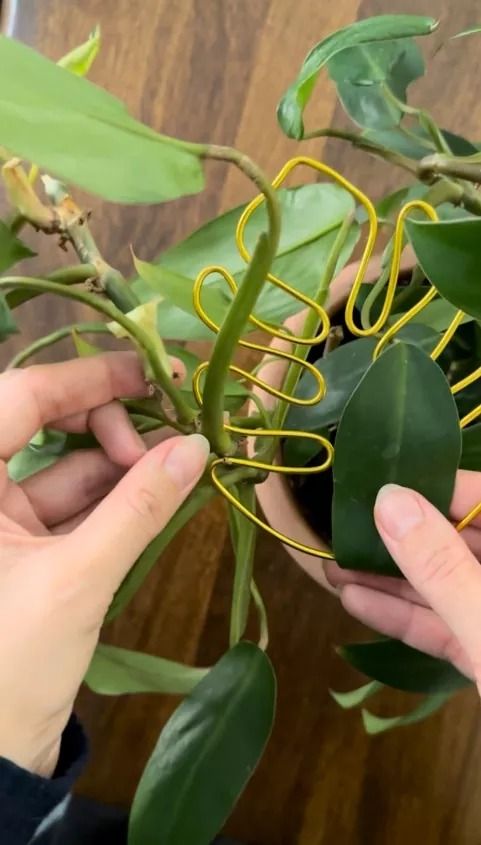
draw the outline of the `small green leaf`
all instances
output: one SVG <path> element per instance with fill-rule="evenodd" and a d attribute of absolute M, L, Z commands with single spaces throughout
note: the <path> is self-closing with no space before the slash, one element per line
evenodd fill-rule
<path fill-rule="evenodd" d="M 372 681 L 349 692 L 342 693 L 331 690 L 329 691 L 331 696 L 342 709 L 347 710 L 352 709 L 359 706 L 374 695 L 384 688 L 383 684 L 377 681 Z"/>
<path fill-rule="evenodd" d="M 328 67 L 330 78 L 336 83 L 338 96 L 346 112 L 353 121 L 363 128 L 380 129 L 390 128 L 399 124 L 403 116 L 403 112 L 385 90 L 391 91 L 401 102 L 406 102 L 408 85 L 424 74 L 424 64 L 422 55 L 416 43 L 411 39 L 398 39 L 391 41 L 359 45 L 342 50 L 329 60 Z"/>
<path fill-rule="evenodd" d="M 0 343 L 4 341 L 9 337 L 19 331 L 12 314 L 6 296 L 0 293 Z"/>
<path fill-rule="evenodd" d="M 452 664 L 424 653 L 393 639 L 382 639 L 371 642 L 342 646 L 337 649 L 338 653 L 356 669 L 371 678 L 381 683 L 403 691 L 421 693 L 445 693 L 454 691 L 471 685 L 472 681 L 457 670 Z"/>
<path fill-rule="evenodd" d="M 35 256 L 35 253 L 12 233 L 9 227 L 2 221 L 0 221 L 0 273 L 4 273 L 8 269 L 23 259 Z"/>
<path fill-rule="evenodd" d="M 228 651 L 177 709 L 164 728 L 140 781 L 133 803 L 129 823 L 128 845 L 209 845 L 221 828 L 258 763 L 270 734 L 274 715 L 276 691 L 275 676 L 269 660 L 264 652 L 251 643 L 243 642 Z"/>
<path fill-rule="evenodd" d="M 182 695 L 190 693 L 199 681 L 207 675 L 208 670 L 193 667 L 159 657 L 100 643 L 96 649 L 86 674 L 84 681 L 91 690 L 102 695 L 118 695 L 151 692 Z"/>
<path fill-rule="evenodd" d="M 74 328 L 71 333 L 72 338 L 78 357 L 82 358 L 95 356 L 101 353 L 103 350 L 96 346 L 87 340 Z"/>
<path fill-rule="evenodd" d="M 247 624 L 251 597 L 251 586 L 257 534 L 257 527 L 241 513 L 236 510 L 233 506 L 229 505 L 232 523 L 235 527 L 235 535 L 233 539 L 233 547 L 235 558 L 235 570 L 230 617 L 230 647 L 236 645 L 244 635 Z M 255 485 L 243 485 L 238 487 L 233 491 L 239 501 L 250 511 L 255 513 L 256 507 Z"/>
<path fill-rule="evenodd" d="M 204 148 L 161 135 L 133 118 L 118 99 L 88 81 L 65 70 L 14 39 L 0 36 L 0 73 L 10 81 L 0 92 L 0 144 L 13 154 L 30 161 L 66 182 L 72 183 L 112 201 L 131 203 L 153 203 L 200 191 L 204 183 L 201 158 Z"/>
<path fill-rule="evenodd" d="M 333 468 L 334 484 L 333 509 L 333 545 L 336 559 L 342 567 L 391 574 L 399 574 L 376 529 L 373 516 L 374 503 L 379 490 L 385 483 L 395 483 L 418 490 L 442 512 L 447 515 L 452 497 L 461 446 L 458 412 L 447 381 L 438 365 L 414 345 L 398 342 L 385 351 L 371 366 L 348 401 L 338 427 Z"/>
<path fill-rule="evenodd" d="M 470 470 L 481 471 L 481 422 L 464 428 L 462 432 L 462 450 L 460 464 L 460 468 Z"/>
<path fill-rule="evenodd" d="M 397 727 L 407 726 L 412 725 L 424 720 L 437 711 L 452 697 L 453 692 L 441 692 L 430 695 L 412 710 L 406 714 L 393 717 L 380 717 L 365 709 L 362 710 L 362 717 L 365 730 L 370 735 L 376 735 L 390 730 Z"/>
<path fill-rule="evenodd" d="M 478 277 L 481 258 L 481 219 L 473 217 L 456 220 L 427 223 L 412 219 L 406 220 L 406 230 L 420 266 L 427 277 L 446 300 L 477 319 L 481 319 L 481 294 L 479 285 L 472 283 Z"/>
<path fill-rule="evenodd" d="M 413 325 L 421 323 L 437 332 L 442 332 L 449 326 L 459 309 L 442 298 L 432 302 L 423 308 L 421 312 L 412 318 L 411 323 Z M 473 317 L 469 315 L 465 315 L 463 319 L 462 324 L 472 321 Z M 394 314 L 394 319 L 400 316 Z M 424 294 L 425 290 L 420 291 Z"/>
<path fill-rule="evenodd" d="M 101 41 L 100 36 L 100 28 L 97 24 L 94 29 L 89 35 L 87 41 L 75 48 L 64 56 L 58 61 L 58 65 L 79 76 L 85 76 L 90 69 L 99 51 Z"/>
<path fill-rule="evenodd" d="M 36 434 L 26 446 L 8 461 L 8 473 L 10 478 L 18 483 L 37 472 L 46 468 L 57 461 L 59 457 L 64 454 L 67 440 L 67 435 L 63 432 L 50 429 L 43 429 Z"/>
<path fill-rule="evenodd" d="M 383 15 L 370 17 L 353 23 L 333 33 L 315 46 L 309 53 L 304 61 L 297 78 L 281 99 L 277 113 L 279 123 L 286 136 L 300 140 L 304 135 L 303 112 L 311 96 L 321 69 L 337 54 L 346 49 L 362 44 L 430 34 L 438 24 L 433 18 L 410 15 Z"/>

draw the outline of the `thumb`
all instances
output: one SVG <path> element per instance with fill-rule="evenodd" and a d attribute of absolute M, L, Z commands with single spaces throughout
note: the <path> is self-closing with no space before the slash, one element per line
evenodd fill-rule
<path fill-rule="evenodd" d="M 454 527 L 421 495 L 409 489 L 389 484 L 382 488 L 378 494 L 374 513 L 377 528 L 384 543 L 401 570 L 412 585 L 446 623 L 467 653 L 474 669 L 481 664 L 481 570 L 480 565 Z"/>
<path fill-rule="evenodd" d="M 112 589 L 116 589 L 125 575 L 149 543 L 160 533 L 193 488 L 204 470 L 209 453 L 209 444 L 206 438 L 199 434 L 174 437 L 147 452 L 122 479 L 114 489 L 98 506 L 87 519 L 65 539 L 71 549 L 70 556 L 89 568 L 100 568 Z"/>

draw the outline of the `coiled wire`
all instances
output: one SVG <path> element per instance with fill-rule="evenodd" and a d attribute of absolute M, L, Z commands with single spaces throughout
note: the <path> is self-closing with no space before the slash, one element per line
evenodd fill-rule
<path fill-rule="evenodd" d="M 299 156 L 287 161 L 271 184 L 277 190 L 296 167 L 305 166 L 326 176 L 345 189 L 365 210 L 368 223 L 368 234 L 354 281 L 345 305 L 345 322 L 350 332 L 356 337 L 372 337 L 378 335 L 385 327 L 390 316 L 399 278 L 401 257 L 404 244 L 404 225 L 407 217 L 413 210 L 421 211 L 432 221 L 437 221 L 438 217 L 434 207 L 425 201 L 415 200 L 407 203 L 401 208 L 395 224 L 389 277 L 381 310 L 375 322 L 366 328 L 357 325 L 354 318 L 356 302 L 375 247 L 378 231 L 378 222 L 375 207 L 364 193 L 335 170 L 322 162 L 306 156 Z M 287 466 L 242 456 L 231 456 L 214 459 L 210 466 L 210 476 L 215 487 L 235 508 L 256 525 L 290 547 L 321 559 L 334 559 L 333 552 L 306 545 L 275 529 L 243 505 L 223 483 L 217 472 L 222 466 L 242 466 L 285 475 L 310 475 L 324 472 L 331 466 L 334 455 L 333 447 L 328 439 L 316 433 L 266 427 L 252 429 L 233 425 L 225 420 L 225 431 L 242 437 L 299 438 L 316 442 L 323 450 L 323 460 L 313 466 Z M 314 377 L 316 390 L 308 399 L 289 395 L 250 372 L 232 363 L 230 370 L 279 400 L 298 406 L 313 406 L 324 398 L 326 390 L 324 378 L 316 367 L 291 352 L 240 339 L 239 346 L 293 363 L 307 371 Z M 294 336 L 251 315 L 248 321 L 273 337 L 287 341 L 293 345 L 316 345 L 326 340 L 330 329 L 329 315 L 321 305 L 270 272 L 266 280 L 314 311 L 319 321 L 319 332 L 313 337 Z M 196 279 L 193 292 L 194 307 L 201 321 L 215 333 L 219 333 L 219 327 L 204 310 L 201 299 L 203 283 L 213 274 L 223 277 L 233 295 L 237 293 L 237 284 L 231 273 L 223 266 L 209 265 L 200 272 Z M 389 342 L 393 340 L 401 329 L 422 311 L 437 295 L 437 289 L 431 284 L 428 291 L 417 303 L 394 322 L 380 338 L 373 352 L 374 361 Z M 251 257 L 245 243 L 245 229 L 253 213 L 265 200 L 261 193 L 247 205 L 238 221 L 235 238 L 239 254 L 248 263 Z M 434 360 L 438 358 L 452 339 L 465 314 L 459 309 L 429 356 Z M 195 371 L 192 380 L 193 392 L 198 405 L 202 407 L 201 377 L 209 366 L 209 362 L 202 362 Z M 450 388 L 455 395 L 481 377 L 481 366 Z M 460 532 L 481 513 L 481 501 L 455 526 Z M 461 429 L 481 415 L 480 404 L 460 420 Z"/>

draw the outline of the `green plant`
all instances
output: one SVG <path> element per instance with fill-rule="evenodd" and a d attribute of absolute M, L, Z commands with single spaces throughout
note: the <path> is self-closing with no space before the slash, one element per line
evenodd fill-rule
<path fill-rule="evenodd" d="M 132 810 L 129 843 L 207 845 L 222 825 L 260 757 L 269 736 L 275 710 L 275 678 L 266 651 L 268 640 L 267 614 L 253 575 L 257 524 L 255 487 L 270 469 L 281 440 L 297 494 L 308 498 L 311 512 L 328 473 L 335 438 L 333 519 L 325 512 L 320 530 L 332 537 L 335 554 L 343 566 L 387 572 L 394 566 L 373 529 L 372 506 L 376 492 L 387 479 L 419 488 L 446 513 L 458 465 L 481 469 L 481 425 L 469 425 L 478 415 L 481 299 L 473 282 L 479 259 L 481 218 L 481 158 L 476 145 L 438 127 L 427 111 L 406 105 L 406 87 L 423 73 L 423 61 L 413 36 L 428 36 L 436 26 L 431 19 L 413 16 L 384 16 L 363 20 L 330 36 L 312 50 L 279 106 L 280 127 L 291 137 L 336 136 L 404 170 L 410 181 L 372 208 L 350 184 L 319 183 L 279 190 L 250 159 L 227 147 L 188 143 L 162 136 L 130 116 L 119 101 L 80 77 L 87 72 L 100 44 L 98 31 L 57 66 L 12 40 L 0 38 L 0 55 L 11 72 L 11 83 L 0 97 L 3 180 L 12 211 L 0 225 L 0 338 L 15 333 L 14 309 L 24 301 L 47 292 L 89 305 L 101 319 L 62 328 L 19 351 L 11 363 L 22 366 L 38 351 L 71 334 L 78 356 L 99 351 L 84 335 L 112 334 L 136 346 L 154 393 L 145 403 L 125 403 L 139 432 L 170 425 L 183 433 L 202 429 L 213 447 L 209 471 L 168 525 L 139 558 L 113 600 L 105 624 L 124 609 L 175 534 L 219 490 L 226 496 L 235 562 L 228 651 L 212 669 L 196 669 L 157 657 L 99 644 L 85 682 L 98 693 L 163 692 L 187 696 L 164 729 L 141 780 Z M 59 179 L 117 203 L 158 202 L 202 190 L 205 159 L 227 162 L 241 169 L 264 197 L 247 210 L 238 208 L 216 218 L 150 263 L 134 257 L 136 277 L 129 282 L 100 255 L 86 217 Z M 421 720 L 470 681 L 449 665 L 390 640 L 341 648 L 343 657 L 373 680 L 358 691 L 332 694 L 343 708 L 359 706 L 385 685 L 428 695 L 408 716 L 383 720 L 363 710 L 365 726 L 372 733 Z M 258 409 L 248 417 L 244 409 L 254 375 L 232 364 L 239 344 L 262 351 L 252 340 L 253 314 L 268 330 L 304 308 L 312 305 L 273 409 L 256 400 Z M 349 258 L 366 224 L 366 207 L 373 234 L 373 216 L 389 235 L 381 272 L 373 288 L 361 285 L 350 300 L 357 310 L 331 329 L 323 308 L 330 283 Z M 33 255 L 17 234 L 29 224 L 71 246 L 79 262 L 41 277 L 5 275 L 17 261 Z M 339 98 L 360 131 L 304 130 L 303 113 L 324 65 L 337 87 Z M 85 444 L 83 439 L 43 430 L 10 464 L 11 476 L 21 479 Z M 389 268 L 407 237 L 414 251 L 413 271 L 406 285 L 389 284 Z M 213 338 L 212 325 L 220 327 L 206 367 L 191 352 L 168 342 Z M 403 230 L 394 224 L 399 207 L 410 200 L 437 209 L 437 222 L 420 220 L 414 205 Z M 167 349 L 183 357 L 189 375 L 182 389 L 171 382 Z M 259 644 L 242 642 L 251 605 L 258 612 Z M 256 437 L 255 462 L 244 456 L 246 433 Z M 246 247 L 239 253 L 234 238 L 240 218 Z M 290 283 L 294 290 L 267 282 L 269 273 Z M 322 448 L 328 458 L 311 472 Z M 40 170 L 43 176 L 44 200 L 36 186 Z M 379 305 L 387 289 L 389 308 Z M 20 159 L 31 163 L 28 174 Z"/>

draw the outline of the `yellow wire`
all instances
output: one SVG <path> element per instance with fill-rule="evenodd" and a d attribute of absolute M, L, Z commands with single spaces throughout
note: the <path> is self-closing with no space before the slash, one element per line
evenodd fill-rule
<path fill-rule="evenodd" d="M 375 209 L 369 198 L 340 174 L 323 163 L 305 156 L 298 156 L 287 162 L 271 183 L 274 188 L 279 188 L 296 167 L 305 166 L 329 177 L 352 195 L 365 209 L 368 220 L 368 235 L 355 278 L 345 306 L 345 322 L 351 333 L 359 337 L 377 336 L 385 326 L 390 314 L 398 282 L 406 216 L 413 210 L 421 210 L 432 221 L 438 220 L 435 208 L 421 200 L 415 200 L 403 206 L 396 221 L 389 278 L 381 311 L 375 322 L 367 328 L 358 327 L 354 320 L 354 309 L 377 239 L 378 223 Z M 210 467 L 211 480 L 220 493 L 240 512 L 252 522 L 288 546 L 318 558 L 333 559 L 332 551 L 322 551 L 293 539 L 274 528 L 246 508 L 223 483 L 216 471 L 222 466 L 244 466 L 281 474 L 314 474 L 323 472 L 331 466 L 335 450 L 328 439 L 312 432 L 264 428 L 248 429 L 224 422 L 225 431 L 244 437 L 299 438 L 315 441 L 325 452 L 325 460 L 313 466 L 292 467 L 245 457 L 223 457 L 214 460 Z M 307 406 L 317 404 L 324 397 L 326 389 L 324 378 L 316 367 L 292 353 L 242 339 L 238 345 L 299 365 L 314 377 L 317 389 L 311 397 L 304 399 L 289 395 L 269 384 L 255 375 L 235 365 L 231 365 L 229 369 L 276 398 L 294 405 Z M 314 311 L 319 319 L 320 331 L 313 337 L 295 336 L 250 314 L 249 322 L 272 336 L 296 345 L 314 345 L 326 340 L 330 327 L 329 316 L 323 307 L 270 272 L 265 279 Z M 220 265 L 210 265 L 202 270 L 195 281 L 193 293 L 194 307 L 201 320 L 215 333 L 219 333 L 219 327 L 204 310 L 201 299 L 202 285 L 211 274 L 221 275 L 235 296 L 237 285 L 231 273 Z M 405 325 L 422 311 L 437 295 L 437 289 L 432 285 L 424 296 L 383 334 L 375 348 L 373 355 L 373 361 Z M 245 244 L 245 231 L 252 214 L 265 200 L 261 193 L 248 204 L 240 216 L 236 231 L 236 243 L 241 256 L 247 263 L 252 258 Z M 459 310 L 432 351 L 431 358 L 435 361 L 446 348 L 464 318 L 464 313 Z M 191 379 L 196 402 L 202 407 L 201 377 L 210 364 L 205 362 L 197 367 Z M 451 387 L 453 395 L 481 377 L 481 367 Z M 481 512 L 481 501 L 456 526 L 460 532 Z M 481 414 L 481 404 L 466 415 L 460 422 L 462 429 Z"/>

